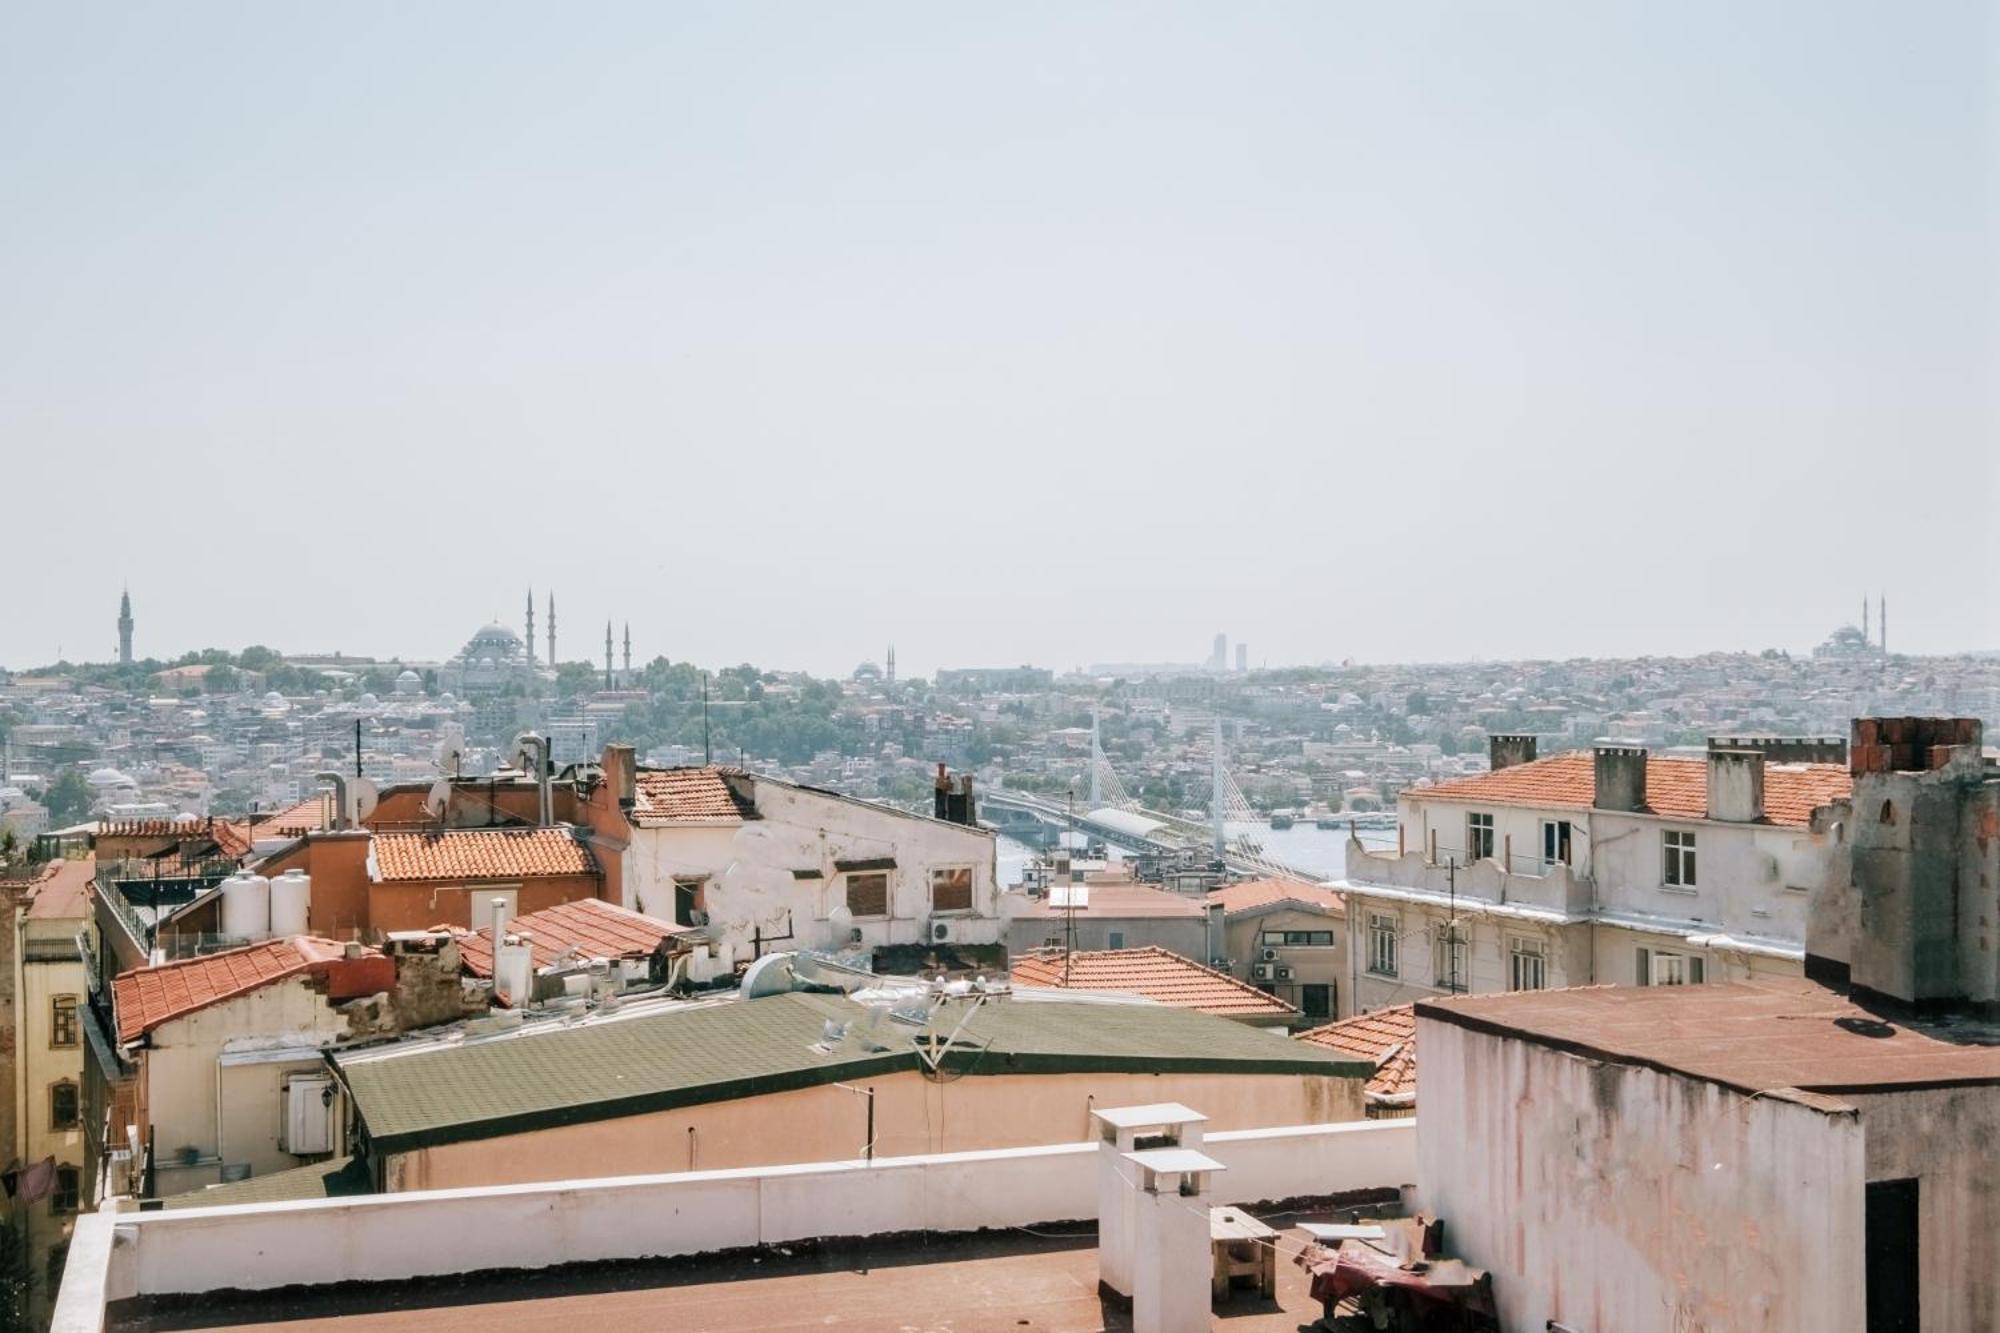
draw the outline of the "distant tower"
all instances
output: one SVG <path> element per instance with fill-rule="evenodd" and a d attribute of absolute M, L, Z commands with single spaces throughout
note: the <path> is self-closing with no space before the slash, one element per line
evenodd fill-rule
<path fill-rule="evenodd" d="M 546 629 L 547 647 L 547 663 L 553 669 L 557 664 L 557 623 L 555 607 L 552 590 L 547 597 L 547 625 Z"/>
<path fill-rule="evenodd" d="M 605 687 L 607 691 L 613 689 L 613 654 L 614 642 L 612 621 L 607 620 L 605 638 Z"/>
<path fill-rule="evenodd" d="M 892 687 L 896 681 L 896 665 L 895 648 L 892 642 L 888 647 L 886 657 L 886 684 Z"/>
<path fill-rule="evenodd" d="M 119 639 L 119 661 L 121 665 L 130 665 L 133 660 L 132 638 L 134 625 L 128 589 L 121 593 L 120 611 L 117 623 Z"/>
<path fill-rule="evenodd" d="M 1864 642 L 1870 642 L 1869 605 L 1864 594 L 1862 601 L 1862 614 L 1860 626 Z"/>
<path fill-rule="evenodd" d="M 1886 614 L 1886 592 L 1880 598 L 1879 632 L 1881 653 L 1886 657 L 1888 654 L 1886 632 L 1887 619 Z"/>
<path fill-rule="evenodd" d="M 629 683 L 632 671 L 631 636 L 629 622 L 624 625 L 623 648 L 623 667 Z"/>
<path fill-rule="evenodd" d="M 536 664 L 535 627 L 535 617 L 531 587 L 527 590 L 526 605 L 526 650 L 531 668 Z"/>
<path fill-rule="evenodd" d="M 1235 646 L 1235 669 L 1237 674 L 1247 674 L 1248 669 L 1247 650 L 1247 644 L 1239 641 Z"/>
<path fill-rule="evenodd" d="M 1210 662 L 1211 669 L 1218 672 L 1226 671 L 1227 665 L 1228 640 L 1226 633 L 1218 633 L 1214 639 Z"/>

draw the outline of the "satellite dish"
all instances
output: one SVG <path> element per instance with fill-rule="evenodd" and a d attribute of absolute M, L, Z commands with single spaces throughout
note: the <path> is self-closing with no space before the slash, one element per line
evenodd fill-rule
<path fill-rule="evenodd" d="M 447 777 L 434 783 L 429 790 L 424 801 L 424 808 L 431 817 L 443 821 L 447 810 L 452 786 Z"/>
<path fill-rule="evenodd" d="M 783 953 L 766 955 L 751 962 L 742 975 L 739 985 L 741 999 L 752 999 L 791 992 L 795 987 L 791 956 Z"/>
<path fill-rule="evenodd" d="M 347 797 L 350 808 L 348 814 L 350 822 L 357 824 L 364 822 L 375 810 L 379 795 L 377 786 L 367 779 L 358 777 L 350 780 L 347 786 Z"/>

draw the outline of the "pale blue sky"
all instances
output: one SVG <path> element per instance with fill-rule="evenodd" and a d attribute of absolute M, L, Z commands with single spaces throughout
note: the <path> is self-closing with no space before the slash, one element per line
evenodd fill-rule
<path fill-rule="evenodd" d="M 638 654 L 843 670 L 896 640 L 902 666 L 1201 657 L 1217 629 L 1250 641 L 1253 661 L 1544 656 L 1808 646 L 1885 585 L 1900 648 L 2000 646 L 1995 304 L 1996 30 L 1981 3 L 1514 4 L 12 5 L 0 41 L 0 475 L 9 574 L 0 604 L 0 663 L 110 655 L 118 585 L 131 581 L 143 654 L 220 644 L 442 657 L 492 614 L 517 625 L 524 586 L 556 587 L 567 657 L 596 652 L 607 615 L 632 622 Z"/>

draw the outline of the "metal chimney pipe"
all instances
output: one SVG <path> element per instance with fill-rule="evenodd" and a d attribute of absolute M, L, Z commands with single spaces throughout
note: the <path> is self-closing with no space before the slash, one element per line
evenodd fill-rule
<path fill-rule="evenodd" d="M 320 772 L 314 775 L 316 781 L 329 784 L 334 788 L 336 808 L 334 812 L 334 829 L 341 830 L 348 828 L 348 781 L 346 776 L 336 771 L 329 770 Z"/>

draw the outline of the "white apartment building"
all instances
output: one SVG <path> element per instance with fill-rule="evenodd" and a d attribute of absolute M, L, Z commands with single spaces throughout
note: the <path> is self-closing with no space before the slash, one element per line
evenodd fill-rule
<path fill-rule="evenodd" d="M 1814 762 L 1842 752 L 1838 742 L 1716 740 L 1704 756 L 1654 756 L 1635 744 L 1609 743 L 1537 760 L 1533 737 L 1495 737 L 1491 772 L 1406 790 L 1399 798 L 1398 850 L 1378 853 L 1349 842 L 1346 880 L 1331 885 L 1349 896 L 1350 991 L 1360 1012 L 1436 994 L 1492 992 L 1594 984 L 1674 985 L 1802 973 L 1809 894 L 1847 870 L 1843 817 L 1852 782 L 1846 763 Z"/>

